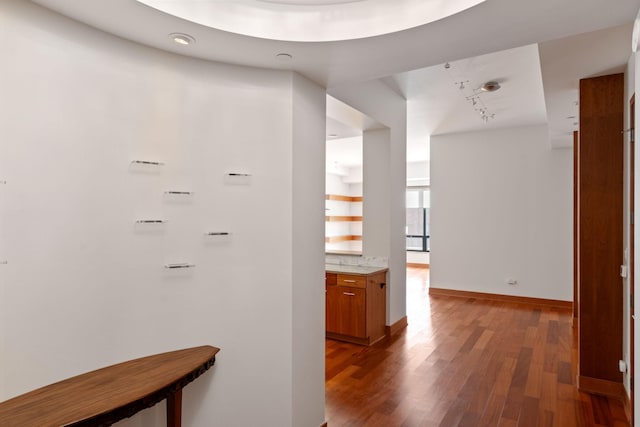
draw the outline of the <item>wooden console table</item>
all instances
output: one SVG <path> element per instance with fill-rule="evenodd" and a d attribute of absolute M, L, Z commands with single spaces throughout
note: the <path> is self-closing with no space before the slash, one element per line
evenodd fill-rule
<path fill-rule="evenodd" d="M 181 427 L 182 388 L 198 377 L 212 366 L 219 349 L 211 346 L 201 346 L 141 358 L 114 365 L 77 376 L 43 387 L 0 403 L 0 427 L 84 427 L 109 426 L 116 422 L 154 405 L 162 400 L 167 398 L 167 427 Z"/>

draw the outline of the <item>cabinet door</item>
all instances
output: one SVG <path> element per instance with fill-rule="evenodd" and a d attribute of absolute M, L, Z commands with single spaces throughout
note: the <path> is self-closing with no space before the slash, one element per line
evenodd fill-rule
<path fill-rule="evenodd" d="M 369 276 L 367 284 L 367 304 L 366 308 L 367 312 L 366 316 L 367 322 L 367 335 L 372 343 L 385 336 L 386 330 L 386 273 Z"/>
<path fill-rule="evenodd" d="M 329 284 L 326 284 L 326 332 L 338 333 L 338 314 L 339 310 L 338 305 L 339 296 L 341 292 L 338 286 Z"/>
<path fill-rule="evenodd" d="M 366 289 L 337 286 L 338 293 L 337 298 L 337 310 L 338 315 L 337 322 L 337 333 L 360 338 L 366 338 Z"/>

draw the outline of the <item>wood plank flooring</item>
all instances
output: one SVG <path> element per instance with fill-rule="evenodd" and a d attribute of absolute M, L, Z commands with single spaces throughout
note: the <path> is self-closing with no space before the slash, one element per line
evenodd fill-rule
<path fill-rule="evenodd" d="M 571 311 L 551 308 L 543 308 L 514 303 L 483 301 L 471 298 L 428 297 L 428 269 L 409 268 L 407 275 L 407 312 L 409 325 L 407 329 L 371 347 L 366 347 L 330 340 L 326 340 L 326 412 L 328 427 L 355 426 L 377 427 L 484 426 L 556 426 L 561 427 L 584 426 L 628 427 L 622 403 L 617 400 L 578 392 L 575 385 L 577 354 Z"/>

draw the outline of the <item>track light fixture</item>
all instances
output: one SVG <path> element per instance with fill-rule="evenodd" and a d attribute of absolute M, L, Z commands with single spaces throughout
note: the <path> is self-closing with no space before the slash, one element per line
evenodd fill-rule
<path fill-rule="evenodd" d="M 482 94 L 495 92 L 501 88 L 500 83 L 492 80 L 484 83 L 476 89 L 472 87 L 469 80 L 459 80 L 460 76 L 458 72 L 455 76 L 459 79 L 452 79 L 454 83 L 462 93 L 466 100 L 479 115 L 481 119 L 486 123 L 490 120 L 495 118 L 495 113 L 490 112 L 481 96 Z M 448 61 L 444 64 L 444 68 L 452 77 L 453 75 L 452 66 Z"/>

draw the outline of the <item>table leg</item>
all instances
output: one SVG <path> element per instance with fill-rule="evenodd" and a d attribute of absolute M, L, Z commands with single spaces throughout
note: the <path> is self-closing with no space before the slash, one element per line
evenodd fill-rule
<path fill-rule="evenodd" d="M 182 388 L 171 395 L 167 399 L 167 427 L 181 427 L 181 418 L 182 396 Z"/>

